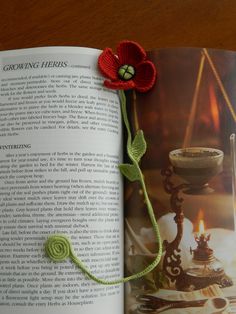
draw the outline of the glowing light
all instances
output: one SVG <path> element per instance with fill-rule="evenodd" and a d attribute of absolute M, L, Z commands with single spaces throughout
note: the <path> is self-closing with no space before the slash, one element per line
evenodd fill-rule
<path fill-rule="evenodd" d="M 199 222 L 199 235 L 204 235 L 205 233 L 205 228 L 203 219 L 202 218 Z"/>
<path fill-rule="evenodd" d="M 210 108 L 213 122 L 214 128 L 215 131 L 219 131 L 220 127 L 220 120 L 219 111 L 218 107 L 217 100 L 214 90 L 213 86 L 211 84 L 209 87 L 210 104 Z"/>

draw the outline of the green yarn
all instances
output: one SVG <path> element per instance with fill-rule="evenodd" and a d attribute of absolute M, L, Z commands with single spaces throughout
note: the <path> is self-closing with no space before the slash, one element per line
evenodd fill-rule
<path fill-rule="evenodd" d="M 143 192 L 150 220 L 151 220 L 158 245 L 158 251 L 153 262 L 147 266 L 144 270 L 130 276 L 111 281 L 99 278 L 92 274 L 90 271 L 75 254 L 73 251 L 72 245 L 69 239 L 64 235 L 53 235 L 48 238 L 45 244 L 45 250 L 48 257 L 55 262 L 61 262 L 68 258 L 91 279 L 98 283 L 106 285 L 113 285 L 128 282 L 128 281 L 140 278 L 151 272 L 154 268 L 158 266 L 162 256 L 162 242 L 159 229 L 149 197 L 146 188 L 143 175 L 139 166 L 139 162 L 146 151 L 146 143 L 142 130 L 138 131 L 133 141 L 132 138 L 127 114 L 125 93 L 122 89 L 120 92 L 121 108 L 123 118 L 127 131 L 128 138 L 127 141 L 127 152 L 132 164 L 121 164 L 119 167 L 123 175 L 131 181 L 139 181 L 141 185 Z"/>
<path fill-rule="evenodd" d="M 45 244 L 45 250 L 48 257 L 55 262 L 60 262 L 65 260 L 71 256 L 71 244 L 69 240 L 63 235 L 53 235 L 55 236 L 50 236 Z"/>
<path fill-rule="evenodd" d="M 127 81 L 133 78 L 135 74 L 135 70 L 133 66 L 129 65 L 125 64 L 127 65 L 123 65 L 119 68 L 118 73 L 119 77 L 123 80 Z"/>

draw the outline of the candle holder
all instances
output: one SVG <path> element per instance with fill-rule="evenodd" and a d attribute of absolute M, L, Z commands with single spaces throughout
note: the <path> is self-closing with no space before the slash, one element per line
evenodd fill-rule
<path fill-rule="evenodd" d="M 227 287 L 233 285 L 232 279 L 226 275 L 222 264 L 214 255 L 213 251 L 208 245 L 210 238 L 210 234 L 202 234 L 198 235 L 195 235 L 195 240 L 197 244 L 197 248 L 195 249 L 190 248 L 190 252 L 193 256 L 192 260 L 188 268 L 183 272 L 182 276 L 182 280 L 177 281 L 177 289 L 180 290 L 190 291 L 203 288 L 212 284 L 217 284 L 221 287 Z"/>
<path fill-rule="evenodd" d="M 194 266 L 186 271 L 182 269 L 180 250 L 179 246 L 183 235 L 183 227 L 184 213 L 182 207 L 184 199 L 180 193 L 184 193 L 196 195 L 207 194 L 214 190 L 208 185 L 210 179 L 222 171 L 222 164 L 224 155 L 222 151 L 210 148 L 193 147 L 193 148 L 180 149 L 170 152 L 169 157 L 171 165 L 160 172 L 164 178 L 163 183 L 165 190 L 170 196 L 170 203 L 172 211 L 176 214 L 174 218 L 177 228 L 177 233 L 175 238 L 172 242 L 164 241 L 163 245 L 165 249 L 165 253 L 163 261 L 163 269 L 166 275 L 178 290 L 193 290 L 205 287 L 213 283 L 217 283 L 221 286 L 228 286 L 232 285 L 232 280 L 226 275 L 220 262 L 214 257 L 213 250 L 207 245 L 211 235 L 204 235 L 196 236 L 195 239 L 198 245 L 196 249 L 190 251 L 193 256 L 192 263 Z M 177 174 L 181 178 L 185 179 L 186 182 L 176 185 L 171 181 L 173 174 Z M 211 270 L 211 273 L 200 272 L 205 268 Z"/>

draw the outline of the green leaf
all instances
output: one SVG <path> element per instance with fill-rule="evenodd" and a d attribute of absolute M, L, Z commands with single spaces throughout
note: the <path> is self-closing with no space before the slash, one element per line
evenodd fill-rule
<path fill-rule="evenodd" d="M 140 180 L 140 176 L 137 168 L 135 165 L 127 164 L 120 164 L 119 167 L 121 173 L 129 180 L 133 182 L 134 181 Z"/>
<path fill-rule="evenodd" d="M 138 130 L 138 131 L 131 145 L 130 153 L 137 162 L 139 162 L 141 158 L 145 153 L 147 148 L 147 145 L 145 140 L 144 135 L 142 130 Z"/>

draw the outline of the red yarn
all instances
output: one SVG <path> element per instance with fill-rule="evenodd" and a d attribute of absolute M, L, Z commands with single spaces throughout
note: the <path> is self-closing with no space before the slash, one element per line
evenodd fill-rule
<path fill-rule="evenodd" d="M 138 44 L 134 42 L 130 41 L 123 41 L 118 44 L 117 50 L 117 55 L 114 54 L 110 48 L 106 48 L 101 54 L 98 59 L 98 66 L 102 74 L 110 80 L 104 80 L 104 85 L 109 88 L 114 89 L 126 90 L 131 89 L 135 89 L 140 92 L 146 92 L 152 88 L 155 82 L 156 78 L 156 69 L 153 63 L 147 60 L 147 56 L 145 50 Z M 119 75 L 118 72 L 122 65 L 131 65 L 135 70 L 135 74 L 131 79 L 127 80 L 122 79 Z"/>

